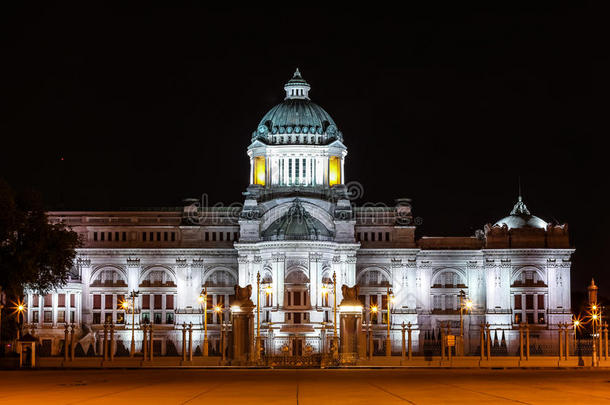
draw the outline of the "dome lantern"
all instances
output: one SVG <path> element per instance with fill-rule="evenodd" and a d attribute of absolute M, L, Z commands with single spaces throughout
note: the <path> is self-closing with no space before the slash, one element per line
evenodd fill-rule
<path fill-rule="evenodd" d="M 285 99 L 305 99 L 309 100 L 308 94 L 311 87 L 302 77 L 300 72 L 298 68 L 297 68 L 292 78 L 285 84 L 284 89 L 286 91 L 286 95 Z"/>

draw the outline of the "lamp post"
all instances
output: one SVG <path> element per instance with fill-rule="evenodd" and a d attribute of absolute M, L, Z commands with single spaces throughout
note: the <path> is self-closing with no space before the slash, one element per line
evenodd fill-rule
<path fill-rule="evenodd" d="M 198 299 L 202 307 L 202 313 L 204 328 L 203 353 L 203 356 L 208 356 L 208 348 L 207 325 L 207 289 L 205 286 L 202 290 Z"/>
<path fill-rule="evenodd" d="M 466 300 L 466 293 L 461 289 L 459 293 L 460 305 L 460 355 L 464 355 L 464 331 L 463 312 L 465 308 L 467 312 L 471 309 L 473 304 L 471 300 Z"/>
<path fill-rule="evenodd" d="M 18 327 L 17 334 L 17 339 L 21 338 L 22 332 L 22 315 L 23 313 L 26 309 L 27 308 L 25 304 L 20 301 L 19 300 L 15 306 L 15 310 L 17 318 Z"/>
<path fill-rule="evenodd" d="M 224 331 L 223 324 L 222 307 L 219 305 L 215 305 L 214 308 L 214 312 L 219 316 L 220 330 L 220 348 L 223 362 L 225 360 L 224 339 Z"/>
<path fill-rule="evenodd" d="M 135 353 L 135 298 L 139 295 L 139 291 L 133 290 L 130 293 L 131 300 L 132 324 L 131 331 L 132 331 L 130 351 L 130 357 L 134 357 Z M 128 309 L 129 304 L 126 300 L 122 304 L 123 309 Z"/>
<path fill-rule="evenodd" d="M 391 356 L 391 340 L 390 336 L 391 320 L 391 304 L 394 300 L 394 297 L 390 288 L 388 286 L 387 289 L 387 326 L 386 349 L 386 356 Z"/>
<path fill-rule="evenodd" d="M 369 337 L 368 341 L 369 349 L 369 359 L 372 359 L 373 355 L 373 339 L 372 341 L 373 333 L 373 321 L 372 317 L 373 315 L 377 316 L 378 311 L 378 307 L 375 305 L 369 307 L 369 313 L 370 311 L 369 320 Z"/>
<path fill-rule="evenodd" d="M 260 356 L 261 345 L 260 340 L 260 272 L 257 272 L 257 308 L 257 331 L 255 347 L 255 360 L 259 360 Z"/>
<path fill-rule="evenodd" d="M 336 294 L 337 296 L 336 283 L 336 272 L 333 272 L 333 301 L 334 299 L 333 308 L 333 356 L 336 357 L 338 356 L 338 347 L 337 326 L 337 301 Z"/>

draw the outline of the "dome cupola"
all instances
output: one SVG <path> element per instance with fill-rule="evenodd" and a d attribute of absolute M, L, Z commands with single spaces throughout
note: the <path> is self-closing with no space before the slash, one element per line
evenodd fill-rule
<path fill-rule="evenodd" d="M 547 229 L 547 223 L 539 217 L 532 215 L 523 201 L 520 195 L 517 202 L 514 206 L 509 216 L 505 217 L 494 224 L 501 227 L 505 225 L 510 229 L 532 228 L 541 229 Z"/>
<path fill-rule="evenodd" d="M 328 144 L 335 140 L 344 140 L 334 121 L 324 109 L 309 99 L 309 92 L 311 87 L 303 78 L 298 68 L 291 79 L 285 84 L 284 89 L 286 93 L 284 101 L 272 108 L 261 120 L 256 130 L 251 137 L 253 141 L 260 140 L 268 144 Z"/>
<path fill-rule="evenodd" d="M 303 206 L 298 198 L 295 198 L 292 204 L 286 213 L 275 221 L 262 233 L 263 239 L 268 240 L 331 240 L 333 235 L 321 221 L 311 216 L 307 210 Z"/>

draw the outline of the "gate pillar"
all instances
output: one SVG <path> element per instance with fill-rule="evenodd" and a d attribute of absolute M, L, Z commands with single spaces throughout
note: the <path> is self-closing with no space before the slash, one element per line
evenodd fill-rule
<path fill-rule="evenodd" d="M 247 364 L 248 362 L 255 361 L 254 350 L 254 313 L 253 315 L 254 304 L 250 298 L 252 291 L 252 286 L 241 287 L 238 285 L 235 286 L 235 294 L 236 300 L 231 307 L 233 320 L 232 341 L 233 347 L 231 359 L 231 364 Z"/>

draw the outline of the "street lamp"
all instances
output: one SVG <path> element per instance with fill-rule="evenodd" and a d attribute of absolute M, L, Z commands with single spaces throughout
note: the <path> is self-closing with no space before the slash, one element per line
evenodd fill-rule
<path fill-rule="evenodd" d="M 467 312 L 471 310 L 473 306 L 473 302 L 466 298 L 466 293 L 461 289 L 459 293 L 460 307 L 460 354 L 463 355 L 464 343 L 464 333 L 463 316 L 463 312 L 465 308 Z"/>
<path fill-rule="evenodd" d="M 132 333 L 130 351 L 130 357 L 134 357 L 135 353 L 135 298 L 139 295 L 139 291 L 133 290 L 130 293 L 131 300 L 132 320 L 132 328 L 131 326 Z M 130 305 L 128 301 L 123 301 L 121 306 L 124 310 L 128 310 Z"/>
<path fill-rule="evenodd" d="M 257 333 L 255 347 L 256 352 L 255 355 L 255 359 L 258 360 L 260 355 L 261 346 L 260 337 L 260 282 L 260 272 L 257 272 Z"/>
<path fill-rule="evenodd" d="M 22 314 L 27 308 L 25 304 L 19 300 L 14 306 L 14 313 L 16 313 L 17 321 L 19 325 L 17 332 L 17 338 L 18 340 L 21 336 L 22 332 Z"/>
<path fill-rule="evenodd" d="M 202 305 L 202 312 L 204 328 L 203 354 L 203 356 L 208 356 L 208 349 L 207 326 L 207 288 L 204 287 L 201 292 L 198 298 L 198 302 Z"/>
<path fill-rule="evenodd" d="M 223 309 L 221 305 L 218 304 L 213 307 L 214 312 L 219 316 L 220 330 L 220 348 L 223 362 L 225 360 L 224 339 L 224 334 L 223 319 L 222 312 L 223 314 Z"/>
<path fill-rule="evenodd" d="M 338 356 L 338 348 L 337 325 L 337 301 L 336 294 L 337 296 L 336 283 L 336 272 L 333 272 L 333 278 L 332 276 L 333 284 L 333 302 L 334 300 L 333 307 L 333 355 L 334 357 Z"/>
<path fill-rule="evenodd" d="M 391 319 L 391 305 L 395 300 L 395 298 L 390 288 L 391 287 L 387 287 L 387 326 L 386 349 L 386 356 L 391 356 L 391 341 L 390 337 Z"/>

